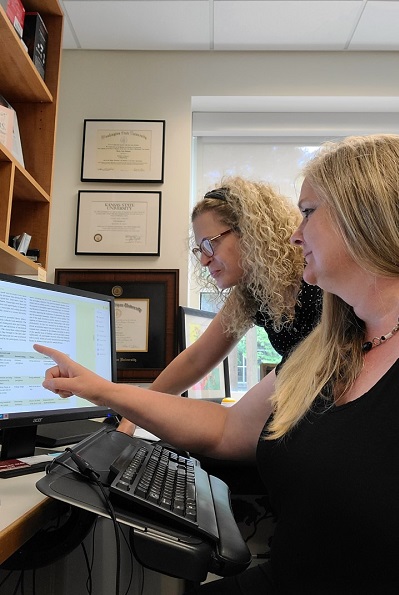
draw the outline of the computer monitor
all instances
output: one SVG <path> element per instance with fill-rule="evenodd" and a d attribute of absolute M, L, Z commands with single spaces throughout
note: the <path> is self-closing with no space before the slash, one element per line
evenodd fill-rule
<path fill-rule="evenodd" d="M 0 436 L 2 444 L 0 459 L 5 460 L 30 456 L 34 454 L 37 428 L 42 424 L 103 417 L 114 414 L 109 408 L 96 406 L 89 402 L 76 396 L 64 399 L 42 387 L 45 371 L 54 364 L 52 360 L 36 352 L 33 348 L 34 343 L 44 344 L 66 353 L 73 359 L 109 380 L 116 381 L 116 357 L 114 303 L 112 296 L 103 295 L 28 279 L 0 274 Z"/>

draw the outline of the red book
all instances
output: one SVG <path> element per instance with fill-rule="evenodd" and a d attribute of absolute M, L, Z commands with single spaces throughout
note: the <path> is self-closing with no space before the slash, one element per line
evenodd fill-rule
<path fill-rule="evenodd" d="M 25 14 L 25 10 L 21 0 L 0 0 L 0 3 L 3 7 L 9 19 L 13 25 L 19 36 L 22 38 L 23 32 Z"/>

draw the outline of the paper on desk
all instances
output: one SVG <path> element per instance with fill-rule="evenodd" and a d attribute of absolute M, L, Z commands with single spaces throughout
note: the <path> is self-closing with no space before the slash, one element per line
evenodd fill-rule
<path fill-rule="evenodd" d="M 136 427 L 134 434 L 134 436 L 143 439 L 153 441 L 158 441 L 160 437 L 158 437 L 144 429 L 139 427 Z"/>

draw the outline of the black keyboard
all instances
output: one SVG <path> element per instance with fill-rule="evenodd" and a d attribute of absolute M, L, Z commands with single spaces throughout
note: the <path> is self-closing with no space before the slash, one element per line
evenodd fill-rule
<path fill-rule="evenodd" d="M 141 507 L 150 509 L 159 516 L 173 524 L 184 526 L 208 536 L 215 540 L 219 537 L 211 488 L 208 475 L 197 463 L 195 459 L 182 456 L 163 446 L 140 440 L 124 449 L 120 455 L 112 464 L 110 468 L 110 497 L 132 511 L 137 510 Z"/>

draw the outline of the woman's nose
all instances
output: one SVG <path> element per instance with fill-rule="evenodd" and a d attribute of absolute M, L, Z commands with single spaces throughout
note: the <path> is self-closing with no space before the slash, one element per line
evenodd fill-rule
<path fill-rule="evenodd" d="M 298 246 L 302 246 L 303 242 L 302 227 L 302 223 L 294 232 L 291 237 L 289 242 L 293 245 Z"/>
<path fill-rule="evenodd" d="M 212 256 L 209 256 L 203 252 L 201 252 L 200 261 L 201 265 L 205 267 L 206 266 L 208 266 L 212 258 Z"/>

